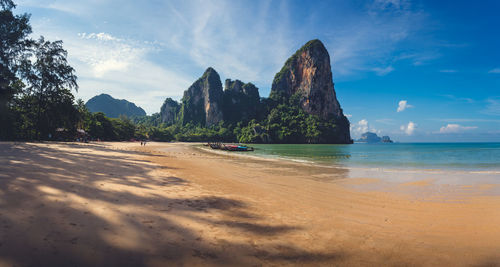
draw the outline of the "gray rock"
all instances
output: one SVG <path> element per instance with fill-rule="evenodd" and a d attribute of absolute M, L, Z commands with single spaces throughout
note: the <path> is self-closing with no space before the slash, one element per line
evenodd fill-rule
<path fill-rule="evenodd" d="M 164 124 L 170 125 L 174 123 L 176 121 L 177 117 L 177 113 L 178 113 L 180 108 L 180 104 L 174 100 L 170 98 L 167 98 L 163 104 L 160 110 L 161 123 L 166 123 Z"/>
<path fill-rule="evenodd" d="M 276 75 L 273 81 L 270 98 L 278 101 L 289 98 L 293 95 L 299 94 L 301 108 L 308 114 L 316 115 L 325 120 L 333 119 L 337 128 L 337 140 L 331 140 L 338 143 L 351 143 L 349 127 L 349 121 L 344 115 L 336 96 L 332 76 L 329 53 L 320 40 L 312 40 L 307 43 L 288 59 L 280 71 Z"/>
<path fill-rule="evenodd" d="M 239 80 L 232 81 L 232 80 L 226 78 L 224 92 L 223 108 L 224 120 L 227 122 L 231 122 L 248 121 L 257 117 L 257 114 L 260 103 L 260 98 L 258 88 L 251 83 L 244 83 Z"/>
<path fill-rule="evenodd" d="M 218 123 L 223 120 L 222 108 L 223 92 L 219 74 L 210 66 L 205 72 L 202 77 L 193 83 L 184 93 L 181 109 L 179 117 L 183 124 L 192 123 L 206 126 L 210 126 Z"/>

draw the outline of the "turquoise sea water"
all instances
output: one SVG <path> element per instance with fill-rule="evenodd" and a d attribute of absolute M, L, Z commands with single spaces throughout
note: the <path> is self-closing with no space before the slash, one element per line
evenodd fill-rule
<path fill-rule="evenodd" d="M 500 143 L 394 143 L 392 144 L 363 144 L 341 145 L 295 145 L 284 144 L 268 145 L 254 145 L 255 151 L 250 153 L 256 156 L 271 158 L 282 158 L 297 161 L 301 161 L 333 166 L 346 167 L 386 168 L 395 169 L 418 169 L 441 170 L 500 172 Z"/>

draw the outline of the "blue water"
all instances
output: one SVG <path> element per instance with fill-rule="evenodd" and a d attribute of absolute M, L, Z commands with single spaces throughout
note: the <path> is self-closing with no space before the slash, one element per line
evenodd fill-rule
<path fill-rule="evenodd" d="M 287 144 L 277 145 L 253 145 L 255 148 L 254 155 L 263 157 L 280 158 L 317 163 L 324 165 L 355 167 L 364 167 L 418 169 L 455 170 L 480 171 L 500 171 L 500 143 L 395 143 L 391 144 L 363 144 L 341 145 L 306 145 Z"/>

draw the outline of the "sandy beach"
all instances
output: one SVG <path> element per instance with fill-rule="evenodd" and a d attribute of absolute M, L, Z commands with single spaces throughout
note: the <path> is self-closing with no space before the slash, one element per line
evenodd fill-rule
<path fill-rule="evenodd" d="M 368 179 L 347 179 L 348 169 L 331 169 L 327 175 L 319 168 L 291 162 L 263 160 L 210 153 L 183 143 L 149 143 L 144 148 L 138 143 L 0 143 L 0 266 L 274 266 L 278 265 L 345 266 L 500 266 L 500 195 L 483 193 L 495 185 L 476 185 L 464 195 L 464 188 L 441 195 L 434 193 L 427 198 L 417 197 L 410 192 L 435 192 L 431 183 L 425 180 L 398 185 L 402 190 L 374 190 L 359 185 L 383 183 Z"/>

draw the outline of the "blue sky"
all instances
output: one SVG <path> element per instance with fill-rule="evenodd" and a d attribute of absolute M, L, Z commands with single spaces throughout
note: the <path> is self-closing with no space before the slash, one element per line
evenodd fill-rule
<path fill-rule="evenodd" d="M 107 93 L 115 97 L 129 100 L 144 108 L 148 114 L 157 112 L 166 97 L 180 99 L 183 92 L 210 66 L 214 67 L 223 79 L 230 78 L 254 83 L 259 87 L 261 96 L 268 96 L 273 78 L 288 57 L 309 40 L 317 38 L 323 41 L 331 56 L 332 68 L 337 96 L 352 125 L 351 134 L 357 138 L 363 132 L 369 130 L 402 142 L 449 141 L 500 141 L 500 20 L 498 16 L 500 1 L 415 1 L 393 0 L 349 1 L 201 1 L 36 0 L 18 0 L 16 12 L 27 12 L 33 14 L 31 20 L 35 36 L 42 35 L 53 40 L 62 39 L 69 54 L 70 63 L 77 71 L 80 87 L 77 97 L 87 100 L 96 94 Z"/>

